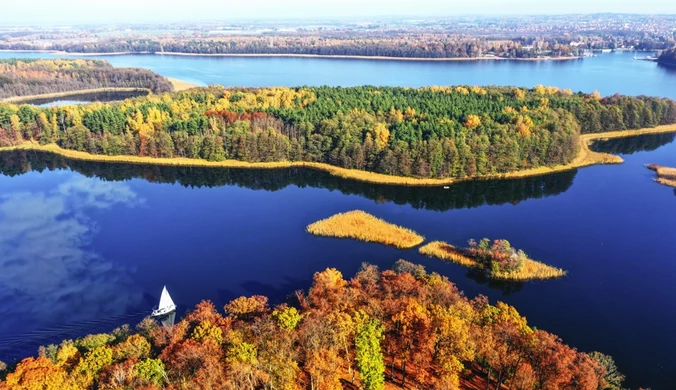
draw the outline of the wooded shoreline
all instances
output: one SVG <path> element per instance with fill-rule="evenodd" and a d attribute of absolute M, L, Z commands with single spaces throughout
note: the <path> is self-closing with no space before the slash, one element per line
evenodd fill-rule
<path fill-rule="evenodd" d="M 588 146 L 595 141 L 628 137 L 676 132 L 676 124 L 643 129 L 619 131 L 591 134 L 584 134 L 580 136 L 580 150 L 577 157 L 569 164 L 550 167 L 540 167 L 501 174 L 476 177 L 438 179 L 406 177 L 390 175 L 360 170 L 343 168 L 325 163 L 293 161 L 267 162 L 249 162 L 234 160 L 214 161 L 186 158 L 162 158 L 131 156 L 122 155 L 118 156 L 98 155 L 79 151 L 64 149 L 55 144 L 43 145 L 33 142 L 26 142 L 16 146 L 0 147 L 0 151 L 25 150 L 34 150 L 54 153 L 70 159 L 86 161 L 174 166 L 229 168 L 277 169 L 297 167 L 321 170 L 340 178 L 375 184 L 428 187 L 441 186 L 474 180 L 516 179 L 550 174 L 594 165 L 607 164 L 620 164 L 624 162 L 619 156 L 591 151 Z"/>
<path fill-rule="evenodd" d="M 152 91 L 147 88 L 125 87 L 111 87 L 109 88 L 99 88 L 79 90 L 68 91 L 34 95 L 20 96 L 16 96 L 0 100 L 0 103 L 24 103 L 28 101 L 40 99 L 45 99 L 60 98 L 79 95 L 112 92 L 146 92 L 151 95 Z M 197 85 L 173 78 L 165 78 L 171 83 L 174 89 L 174 92 L 177 92 L 197 87 Z"/>
<path fill-rule="evenodd" d="M 0 52 L 35 53 L 44 53 L 57 55 L 90 57 L 91 56 L 110 56 L 133 55 L 159 55 L 182 56 L 207 57 L 247 57 L 310 58 L 349 59 L 391 61 L 426 61 L 441 62 L 494 60 L 509 61 L 555 61 L 578 60 L 585 57 L 571 56 L 540 57 L 524 58 L 511 58 L 495 56 L 475 57 L 447 57 L 435 58 L 413 57 L 379 56 L 339 55 L 305 54 L 280 53 L 276 54 L 242 53 L 195 53 L 173 52 L 134 52 L 130 51 L 120 52 L 95 52 L 91 53 L 85 52 L 71 52 L 47 50 L 0 50 Z"/>

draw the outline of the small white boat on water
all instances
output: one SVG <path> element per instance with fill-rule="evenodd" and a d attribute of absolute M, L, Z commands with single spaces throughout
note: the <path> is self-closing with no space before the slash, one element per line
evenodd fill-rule
<path fill-rule="evenodd" d="M 166 288 L 166 286 L 164 286 L 160 299 L 159 305 L 157 309 L 153 310 L 152 317 L 161 317 L 171 313 L 176 310 L 176 306 L 173 301 Z"/>

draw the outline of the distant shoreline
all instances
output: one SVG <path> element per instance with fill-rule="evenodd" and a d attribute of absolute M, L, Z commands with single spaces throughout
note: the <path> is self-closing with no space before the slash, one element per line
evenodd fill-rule
<path fill-rule="evenodd" d="M 147 54 L 177 56 L 212 57 L 271 57 L 312 58 L 349 59 L 372 60 L 397 61 L 434 61 L 441 62 L 464 61 L 478 61 L 489 60 L 512 61 L 545 61 L 549 60 L 554 61 L 573 60 L 582 59 L 582 57 L 548 57 L 526 58 L 483 57 L 459 57 L 437 58 L 409 57 L 373 56 L 345 55 L 331 55 L 309 54 L 251 54 L 229 53 L 209 54 L 191 53 L 169 52 L 156 52 L 154 53 L 144 53 Z M 127 53 L 131 55 L 136 53 Z"/>
<path fill-rule="evenodd" d="M 523 61 L 527 62 L 536 61 L 556 61 L 579 60 L 584 57 L 570 57 L 566 56 L 548 57 L 522 58 L 507 58 L 494 56 L 476 57 L 455 57 L 435 58 L 413 57 L 371 56 L 347 55 L 296 54 L 258 54 L 252 53 L 248 54 L 238 53 L 219 53 L 215 54 L 199 53 L 165 52 L 115 52 L 79 53 L 49 50 L 37 50 L 0 50 L 0 52 L 35 53 L 43 53 L 70 56 L 82 56 L 82 57 L 95 56 L 147 55 L 168 56 L 201 57 L 238 57 L 261 58 L 266 57 L 275 58 L 317 58 L 340 59 L 370 60 L 389 61 L 431 61 L 435 62 L 476 61 Z"/>

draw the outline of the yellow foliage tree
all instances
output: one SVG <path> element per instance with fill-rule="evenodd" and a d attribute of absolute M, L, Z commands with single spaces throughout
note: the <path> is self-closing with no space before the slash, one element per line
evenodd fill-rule
<path fill-rule="evenodd" d="M 6 381 L 8 389 L 15 390 L 77 390 L 81 389 L 68 375 L 62 368 L 57 366 L 46 357 L 40 357 L 36 359 L 32 358 L 28 358 L 19 363 L 15 370 L 7 376 Z"/>
<path fill-rule="evenodd" d="M 465 87 L 461 86 L 457 86 L 455 90 L 456 92 L 461 94 L 464 95 L 469 95 L 469 90 Z"/>
<path fill-rule="evenodd" d="M 542 85 L 538 85 L 534 87 L 534 90 L 536 94 L 543 96 L 547 95 L 548 92 L 547 87 L 546 87 Z"/>
<path fill-rule="evenodd" d="M 480 124 L 481 126 L 481 121 L 480 117 L 476 115 L 472 114 L 468 115 L 464 124 L 464 128 L 465 127 L 469 129 L 476 129 Z"/>
<path fill-rule="evenodd" d="M 194 329 L 191 337 L 196 340 L 202 342 L 207 341 L 212 341 L 220 345 L 223 341 L 223 334 L 222 330 L 218 327 L 212 324 L 208 319 L 202 322 Z"/>
<path fill-rule="evenodd" d="M 477 94 L 482 96 L 487 94 L 487 91 L 483 88 L 477 86 L 473 86 L 471 89 L 473 93 Z"/>
<path fill-rule="evenodd" d="M 131 358 L 136 358 L 141 359 L 149 357 L 151 350 L 151 345 L 146 339 L 146 338 L 139 334 L 134 334 L 121 343 L 113 347 L 113 356 L 114 360 L 119 361 L 125 360 Z"/>
<path fill-rule="evenodd" d="M 392 107 L 389 111 L 389 121 L 399 123 L 404 121 L 404 116 L 402 112 Z"/>
<path fill-rule="evenodd" d="M 516 129 L 519 134 L 526 137 L 530 135 L 534 124 L 532 120 L 529 116 L 519 115 L 516 120 Z"/>
<path fill-rule="evenodd" d="M 385 148 L 389 142 L 390 132 L 387 127 L 384 123 L 379 122 L 375 124 L 374 133 L 374 139 L 377 147 L 380 151 Z"/>

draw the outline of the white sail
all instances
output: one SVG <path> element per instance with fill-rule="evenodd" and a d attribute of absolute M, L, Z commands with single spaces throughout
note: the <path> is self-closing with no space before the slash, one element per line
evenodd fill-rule
<path fill-rule="evenodd" d="M 152 316 L 162 316 L 175 310 L 176 306 L 173 301 L 166 288 L 165 285 L 161 294 L 159 305 L 157 309 L 153 311 Z"/>
<path fill-rule="evenodd" d="M 162 310 L 163 309 L 173 308 L 176 306 L 175 305 L 166 288 L 166 286 L 164 286 L 161 296 L 158 309 Z"/>

